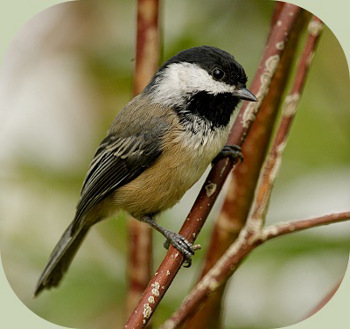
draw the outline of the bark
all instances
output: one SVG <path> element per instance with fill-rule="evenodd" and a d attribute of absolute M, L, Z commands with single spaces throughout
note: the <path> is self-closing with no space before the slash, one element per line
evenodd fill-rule
<path fill-rule="evenodd" d="M 137 27 L 135 68 L 133 86 L 134 97 L 141 92 L 151 79 L 157 70 L 159 62 L 160 45 L 159 18 L 159 0 L 138 0 L 137 7 Z M 153 261 L 152 256 L 152 230 L 149 226 L 130 218 L 129 225 L 129 238 L 130 244 L 128 262 L 128 279 L 127 314 L 131 312 L 145 289 L 151 277 Z"/>
<path fill-rule="evenodd" d="M 246 137 L 260 105 L 263 99 L 267 93 L 284 49 L 280 45 L 285 43 L 289 37 L 293 26 L 297 17 L 301 10 L 294 5 L 286 4 L 283 8 L 280 14 L 280 25 L 275 25 L 271 34 L 270 41 L 265 50 L 259 67 L 250 89 L 260 100 L 256 103 L 250 103 L 242 107 L 234 124 L 228 142 L 229 144 L 238 145 L 242 145 Z M 131 315 L 124 328 L 143 328 L 147 323 L 175 277 L 183 262 L 183 257 L 176 249 L 171 246 L 156 273 L 149 283 L 137 306 Z M 209 174 L 191 210 L 180 231 L 180 234 L 193 243 L 200 231 L 222 187 L 225 180 L 233 167 L 233 162 L 229 159 L 222 159 L 215 164 Z"/>
<path fill-rule="evenodd" d="M 263 228 L 265 216 L 273 186 L 279 170 L 283 153 L 291 126 L 296 113 L 298 103 L 305 84 L 306 78 L 322 28 L 322 23 L 318 18 L 314 17 L 309 25 L 309 32 L 307 41 L 299 62 L 296 76 L 290 93 L 287 97 L 283 107 L 282 116 L 277 132 L 270 150 L 261 172 L 256 191 L 253 206 L 247 221 L 237 240 L 229 247 L 218 261 L 194 288 L 177 312 L 166 323 L 163 328 L 177 328 L 192 314 L 197 310 L 203 301 L 207 300 L 212 293 L 218 290 L 236 270 L 244 258 L 259 245 L 267 240 L 281 235 L 316 226 L 348 219 L 348 213 L 337 214 L 314 219 L 295 222 Z"/>
<path fill-rule="evenodd" d="M 297 20 L 293 27 L 289 40 L 286 41 L 285 50 L 282 56 L 268 93 L 264 99 L 254 122 L 246 139 L 242 148 L 242 152 L 244 156 L 244 162 L 239 164 L 235 169 L 219 215 L 215 224 L 201 274 L 199 280 L 209 271 L 226 250 L 237 238 L 246 221 L 253 199 L 259 175 L 267 150 L 271 137 L 273 128 L 278 111 L 287 82 L 291 67 L 296 55 L 296 49 L 302 30 L 306 23 L 309 16 L 304 10 Z M 221 320 L 222 300 L 225 289 L 225 284 L 214 293 L 210 297 L 197 313 L 196 312 L 186 324 L 187 329 L 203 328 L 208 323 L 210 328 L 221 328 Z M 271 25 L 271 31 L 278 21 L 279 14 L 285 4 L 277 1 Z M 266 43 L 269 43 L 270 35 Z"/>
<path fill-rule="evenodd" d="M 242 261 L 250 252 L 263 243 L 274 238 L 315 227 L 338 223 L 350 220 L 350 211 L 346 212 L 336 213 L 314 218 L 273 225 L 266 227 L 255 234 L 252 234 L 247 227 L 242 230 L 238 240 L 233 244 L 229 248 L 216 264 L 195 287 L 186 298 L 181 306 L 172 316 L 160 329 L 174 329 L 179 328 L 190 315 L 198 309 L 203 301 L 213 292 L 219 288 L 236 270 Z"/>

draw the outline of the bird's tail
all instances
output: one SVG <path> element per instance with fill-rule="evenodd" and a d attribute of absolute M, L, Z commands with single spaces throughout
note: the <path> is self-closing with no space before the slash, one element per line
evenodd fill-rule
<path fill-rule="evenodd" d="M 72 233 L 72 223 L 66 230 L 57 244 L 52 253 L 47 264 L 42 273 L 35 288 L 34 297 L 38 296 L 38 295 L 42 290 L 57 286 L 61 280 L 63 276 L 68 269 L 77 251 L 85 237 L 90 227 L 82 227 L 76 232 Z"/>

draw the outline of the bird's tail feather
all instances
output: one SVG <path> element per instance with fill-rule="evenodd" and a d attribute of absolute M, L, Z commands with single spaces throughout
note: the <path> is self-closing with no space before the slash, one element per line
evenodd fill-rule
<path fill-rule="evenodd" d="M 47 264 L 42 273 L 38 281 L 34 294 L 35 298 L 43 289 L 49 289 L 58 285 L 66 271 L 67 271 L 78 249 L 85 237 L 90 227 L 83 227 L 79 228 L 76 232 L 72 233 L 72 223 L 66 230 L 57 244 L 52 253 Z"/>

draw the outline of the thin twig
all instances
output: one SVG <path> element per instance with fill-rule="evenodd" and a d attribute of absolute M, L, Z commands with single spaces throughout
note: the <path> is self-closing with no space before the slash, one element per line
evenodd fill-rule
<path fill-rule="evenodd" d="M 244 157 L 244 162 L 239 164 L 235 169 L 227 191 L 224 202 L 219 215 L 216 220 L 201 274 L 199 280 L 203 277 L 237 238 L 246 221 L 254 197 L 254 193 L 262 165 L 268 148 L 276 118 L 282 99 L 292 65 L 296 55 L 296 51 L 301 32 L 310 17 L 308 12 L 302 11 L 293 27 L 290 37 L 285 46 L 285 51 L 282 56 L 268 93 L 262 103 L 256 118 L 244 143 L 242 150 Z M 225 283 L 206 301 L 199 311 L 193 314 L 186 324 L 185 328 L 190 329 L 202 328 L 205 326 L 216 328 L 220 327 L 222 297 L 225 290 Z M 276 2 L 276 6 L 271 24 L 273 25 L 278 24 L 278 16 L 285 3 Z"/>
<path fill-rule="evenodd" d="M 159 61 L 159 44 L 160 40 L 159 23 L 159 0 L 138 0 L 137 7 L 137 27 L 135 68 L 133 86 L 133 92 L 134 96 L 139 94 L 151 79 L 158 67 Z M 130 218 L 129 224 L 130 244 L 128 263 L 128 283 L 129 285 L 127 299 L 127 314 L 129 314 L 134 308 L 147 285 L 151 277 L 153 261 L 152 256 L 152 230 L 149 226 Z"/>
<path fill-rule="evenodd" d="M 290 93 L 286 98 L 282 111 L 282 118 L 270 151 L 263 168 L 258 185 L 257 191 L 254 202 L 255 206 L 250 216 L 251 218 L 250 225 L 253 230 L 257 230 L 262 227 L 273 187 L 281 165 L 282 157 L 287 141 L 290 129 L 296 114 L 297 109 L 309 70 L 319 38 L 323 28 L 323 24 L 317 17 L 313 17 L 308 28 L 308 38 L 303 52 L 300 59 L 295 79 Z"/>
<path fill-rule="evenodd" d="M 309 219 L 300 220 L 277 224 L 268 226 L 264 228 L 256 239 L 262 242 L 284 235 L 291 233 L 296 232 L 302 231 L 312 227 L 312 228 L 341 222 L 346 221 L 350 219 L 350 211 L 346 211 L 348 212 L 334 213 Z"/>
<path fill-rule="evenodd" d="M 239 237 L 236 241 L 225 253 L 216 264 L 195 287 L 186 298 L 181 306 L 172 316 L 160 329 L 175 329 L 182 325 L 191 314 L 197 310 L 203 300 L 204 300 L 235 272 L 242 260 L 254 249 L 263 243 L 274 238 L 296 232 L 312 228 L 341 222 L 350 220 L 350 211 L 346 212 L 336 213 L 314 218 L 273 225 L 266 227 L 252 236 L 246 226 L 241 232 Z"/>
<path fill-rule="evenodd" d="M 314 17 L 309 25 L 309 32 L 307 42 L 300 60 L 295 80 L 290 94 L 287 98 L 283 110 L 282 119 L 272 146 L 261 173 L 253 206 L 253 208 L 245 226 L 241 232 L 237 240 L 233 243 L 210 271 L 201 280 L 187 297 L 181 306 L 166 323 L 163 328 L 176 328 L 186 320 L 199 306 L 208 296 L 216 290 L 233 274 L 247 254 L 267 239 L 293 231 L 319 225 L 317 220 L 310 220 L 278 226 L 278 230 L 274 230 L 276 226 L 271 227 L 266 231 L 262 229 L 264 223 L 264 219 L 273 186 L 275 180 L 281 163 L 282 155 L 293 119 L 296 113 L 297 105 L 305 83 L 305 81 L 322 28 L 322 23 L 318 18 Z M 337 220 L 338 216 L 330 217 L 333 222 Z M 292 95 L 298 95 L 295 99 Z"/>
<path fill-rule="evenodd" d="M 228 142 L 231 144 L 242 145 L 253 121 L 260 105 L 270 86 L 271 80 L 274 75 L 285 47 L 277 46 L 285 43 L 289 36 L 293 25 L 300 11 L 299 7 L 290 4 L 286 4 L 280 14 L 280 20 L 281 24 L 273 27 L 269 43 L 265 49 L 264 54 L 256 75 L 250 88 L 259 97 L 259 102 L 255 103 L 245 104 L 242 107 L 234 124 Z M 183 262 L 183 257 L 176 249 L 171 246 L 168 251 L 166 256 L 157 271 L 155 275 L 149 283 L 137 306 L 127 322 L 124 328 L 142 328 L 146 325 L 180 268 Z M 225 180 L 233 167 L 233 162 L 229 159 L 224 159 L 215 163 L 191 210 L 187 219 L 179 232 L 192 243 L 199 233 L 222 187 Z"/>

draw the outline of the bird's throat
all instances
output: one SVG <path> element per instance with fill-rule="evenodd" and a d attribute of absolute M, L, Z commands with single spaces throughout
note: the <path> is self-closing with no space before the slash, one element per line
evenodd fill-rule
<path fill-rule="evenodd" d="M 192 95 L 184 111 L 178 111 L 181 120 L 184 120 L 186 118 L 181 117 L 184 113 L 189 119 L 189 116 L 193 115 L 203 119 L 210 123 L 213 129 L 218 128 L 222 128 L 228 125 L 234 110 L 239 103 L 239 99 L 235 97 L 229 93 L 225 93 L 214 95 L 210 94 L 206 92 L 202 91 Z"/>

